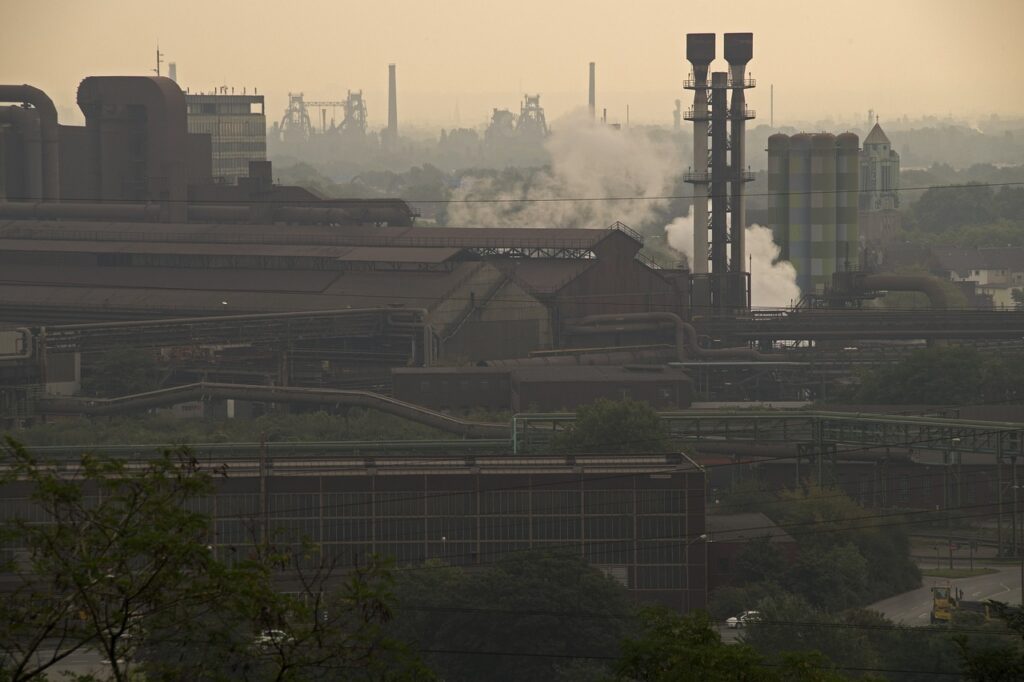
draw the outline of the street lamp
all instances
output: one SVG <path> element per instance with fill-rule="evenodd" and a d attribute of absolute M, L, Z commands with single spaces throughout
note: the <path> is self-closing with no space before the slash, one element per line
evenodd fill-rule
<path fill-rule="evenodd" d="M 953 571 L 953 553 L 952 532 L 950 510 L 952 499 L 949 470 L 953 465 L 957 448 L 958 448 L 961 438 L 955 437 L 951 439 L 950 447 L 947 453 L 944 471 L 944 499 L 946 511 L 947 541 L 949 564 L 949 569 Z M 956 500 L 959 504 L 959 493 Z"/>
<path fill-rule="evenodd" d="M 690 583 L 689 576 L 690 572 L 689 551 L 690 546 L 696 542 L 708 539 L 708 535 L 705 533 L 686 541 L 684 548 L 684 564 L 685 586 L 684 592 L 685 598 L 684 613 L 689 612 L 690 600 Z M 707 556 L 705 552 L 705 572 L 706 570 Z M 705 581 L 705 589 L 706 587 L 706 579 Z"/>

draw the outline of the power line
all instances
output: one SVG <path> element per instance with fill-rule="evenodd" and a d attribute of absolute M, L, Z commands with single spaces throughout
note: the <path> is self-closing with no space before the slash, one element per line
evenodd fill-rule
<path fill-rule="evenodd" d="M 312 205 L 318 209 L 346 208 L 345 203 L 358 204 L 366 202 L 376 202 L 385 208 L 388 202 L 403 202 L 407 204 L 512 204 L 535 203 L 588 203 L 611 202 L 691 200 L 700 197 L 690 195 L 642 195 L 595 197 L 536 197 L 457 199 L 407 199 L 382 197 L 309 199 L 253 199 L 217 200 L 163 199 L 105 199 L 85 202 L 92 204 L 189 204 L 197 207 L 222 204 L 233 205 Z M 886 191 L 901 192 L 955 189 L 994 188 L 1024 186 L 1024 181 L 1009 181 L 1005 182 L 975 182 L 925 185 L 893 188 Z M 837 194 L 848 194 L 853 190 L 812 190 L 803 191 L 765 192 L 744 193 L 745 197 L 795 196 Z M 866 189 L 857 189 L 858 194 L 873 191 Z M 464 226 L 446 226 L 456 229 Z M 26 204 L 47 202 L 25 202 Z M 245 227 L 245 222 L 237 225 Z M 56 206 L 61 202 L 53 202 Z"/>

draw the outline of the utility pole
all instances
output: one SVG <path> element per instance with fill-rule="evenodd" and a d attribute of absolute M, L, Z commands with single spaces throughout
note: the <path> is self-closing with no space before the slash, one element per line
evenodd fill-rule
<path fill-rule="evenodd" d="M 157 76 L 161 76 L 161 70 L 162 58 L 165 54 L 160 51 L 159 44 L 157 44 L 156 53 L 156 67 L 154 70 Z"/>

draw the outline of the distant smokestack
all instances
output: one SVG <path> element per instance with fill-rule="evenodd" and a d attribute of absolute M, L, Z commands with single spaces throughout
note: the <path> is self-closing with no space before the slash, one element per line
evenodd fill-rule
<path fill-rule="evenodd" d="M 595 62 L 589 62 L 589 93 L 588 104 L 590 117 L 592 121 L 595 119 L 596 107 L 596 66 Z"/>
<path fill-rule="evenodd" d="M 176 63 L 174 62 L 170 62 L 168 68 L 168 75 L 171 80 L 177 82 Z"/>
<path fill-rule="evenodd" d="M 388 121 L 388 135 L 390 143 L 393 144 L 397 141 L 397 129 L 398 125 L 397 104 L 396 64 L 389 64 L 389 98 Z"/>

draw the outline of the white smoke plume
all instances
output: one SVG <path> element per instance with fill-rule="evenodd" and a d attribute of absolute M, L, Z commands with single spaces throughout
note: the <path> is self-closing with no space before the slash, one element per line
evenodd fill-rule
<path fill-rule="evenodd" d="M 770 229 L 758 224 L 750 224 L 745 231 L 745 245 L 750 262 L 751 276 L 751 303 L 754 308 L 788 307 L 800 299 L 800 290 L 796 282 L 796 270 L 789 261 L 779 260 L 780 248 L 775 243 Z M 693 214 L 677 218 L 665 227 L 667 241 L 672 248 L 685 254 L 689 262 L 693 263 Z"/>
<path fill-rule="evenodd" d="M 454 192 L 448 212 L 448 225 L 470 227 L 575 227 L 604 228 L 618 220 L 636 229 L 651 219 L 655 211 L 666 204 L 666 200 L 650 199 L 607 201 L 604 197 L 657 197 L 671 194 L 675 177 L 682 166 L 677 150 L 670 142 L 652 140 L 644 131 L 615 129 L 591 122 L 585 111 L 579 111 L 557 121 L 544 145 L 551 157 L 551 169 L 537 172 L 527 181 L 500 186 L 490 178 L 468 179 Z M 526 200 L 505 202 L 476 203 L 472 201 L 497 199 Z M 550 201 L 564 198 L 598 200 L 584 201 Z"/>

